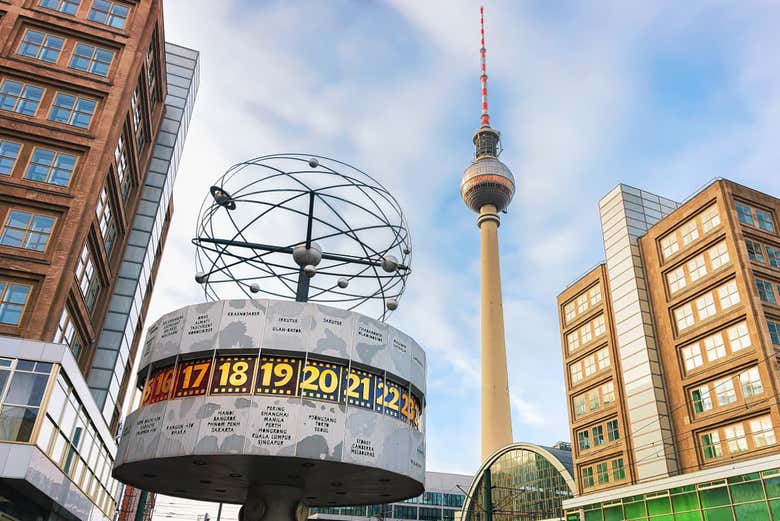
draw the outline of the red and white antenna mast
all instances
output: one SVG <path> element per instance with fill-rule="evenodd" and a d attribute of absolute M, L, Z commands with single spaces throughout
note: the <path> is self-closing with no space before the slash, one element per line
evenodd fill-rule
<path fill-rule="evenodd" d="M 480 50 L 481 64 L 481 96 L 482 100 L 481 117 L 481 127 L 489 127 L 490 125 L 488 109 L 487 86 L 486 61 L 485 31 L 484 24 L 484 6 L 480 7 L 481 46 Z"/>

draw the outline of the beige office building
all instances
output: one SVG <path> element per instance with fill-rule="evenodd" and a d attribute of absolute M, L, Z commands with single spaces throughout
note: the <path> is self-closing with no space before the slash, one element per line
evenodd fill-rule
<path fill-rule="evenodd" d="M 563 503 L 567 513 L 588 520 L 780 520 L 780 453 L 775 430 L 780 423 L 778 398 L 780 333 L 780 242 L 777 231 L 780 200 L 729 181 L 717 180 L 681 204 L 622 184 L 608 193 L 599 204 L 606 260 L 560 293 L 558 299 L 575 473 L 578 496 Z"/>

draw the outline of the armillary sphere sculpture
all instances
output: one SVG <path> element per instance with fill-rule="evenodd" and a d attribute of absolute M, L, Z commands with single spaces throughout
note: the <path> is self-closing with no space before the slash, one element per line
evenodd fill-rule
<path fill-rule="evenodd" d="M 424 351 L 414 339 L 384 321 L 397 306 L 410 273 L 411 239 L 397 199 L 372 177 L 340 161 L 314 155 L 282 154 L 259 157 L 233 166 L 213 185 L 201 209 L 194 242 L 197 252 L 196 282 L 202 285 L 206 300 L 170 311 L 148 326 L 139 366 L 137 383 L 143 394 L 138 409 L 129 414 L 123 426 L 112 475 L 124 483 L 146 490 L 186 498 L 242 504 L 239 521 L 302 521 L 309 507 L 385 503 L 417 496 L 424 490 L 426 360 Z"/>
<path fill-rule="evenodd" d="M 296 154 L 275 154 L 256 158 L 234 165 L 216 182 L 201 208 L 194 243 L 197 247 L 197 282 L 202 284 L 207 298 L 213 301 L 223 297 L 237 285 L 247 297 L 258 295 L 330 304 L 349 309 L 356 309 L 384 320 L 397 306 L 410 271 L 411 240 L 401 208 L 395 198 L 373 177 L 343 162 L 320 156 Z"/>

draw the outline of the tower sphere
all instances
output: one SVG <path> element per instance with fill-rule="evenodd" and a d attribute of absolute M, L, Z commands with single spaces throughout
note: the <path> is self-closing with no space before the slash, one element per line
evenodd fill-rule
<path fill-rule="evenodd" d="M 478 213 L 484 205 L 494 205 L 497 211 L 502 211 L 507 208 L 514 194 L 515 188 L 514 178 L 509 168 L 496 158 L 487 156 L 476 159 L 465 171 L 461 183 L 461 195 L 466 205 L 473 211 Z"/>

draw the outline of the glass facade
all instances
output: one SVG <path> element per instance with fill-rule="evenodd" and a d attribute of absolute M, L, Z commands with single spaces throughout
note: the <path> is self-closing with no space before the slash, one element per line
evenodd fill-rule
<path fill-rule="evenodd" d="M 463 521 L 513 521 L 519 519 L 531 521 L 559 518 L 563 516 L 562 500 L 573 497 L 573 481 L 570 475 L 564 476 L 559 468 L 562 464 L 559 459 L 557 466 L 550 461 L 547 456 L 530 448 L 517 447 L 509 449 L 487 466 L 477 478 L 477 484 L 471 488 L 471 498 Z M 566 452 L 570 464 L 571 452 L 556 450 L 556 453 Z"/>
<path fill-rule="evenodd" d="M 780 520 L 780 468 L 761 472 L 750 473 L 719 480 L 683 486 L 636 496 L 626 497 L 619 500 L 588 505 L 583 508 L 584 521 L 774 521 Z M 572 514 L 580 510 L 568 510 L 566 514 Z"/>
<path fill-rule="evenodd" d="M 159 254 L 161 236 L 170 204 L 174 182 L 199 82 L 198 52 L 166 43 L 166 63 L 168 92 L 165 102 L 166 108 L 152 156 L 151 165 L 145 177 L 140 204 L 132 222 L 129 240 L 123 256 L 116 285 L 109 302 L 109 307 L 88 377 L 88 383 L 107 423 L 111 424 L 114 416 L 119 414 L 117 407 L 122 379 L 130 362 L 129 357 L 136 335 L 140 333 L 139 323 L 143 306 L 150 284 L 154 264 Z"/>
<path fill-rule="evenodd" d="M 341 518 L 345 516 L 382 520 L 389 519 L 419 521 L 453 521 L 456 513 L 462 508 L 466 498 L 465 493 L 461 493 L 458 488 L 458 484 L 465 489 L 471 481 L 471 477 L 431 472 L 426 474 L 426 480 L 433 489 L 424 492 L 416 497 L 392 504 L 340 507 L 315 507 L 311 509 L 311 519 L 331 520 L 337 517 Z"/>

